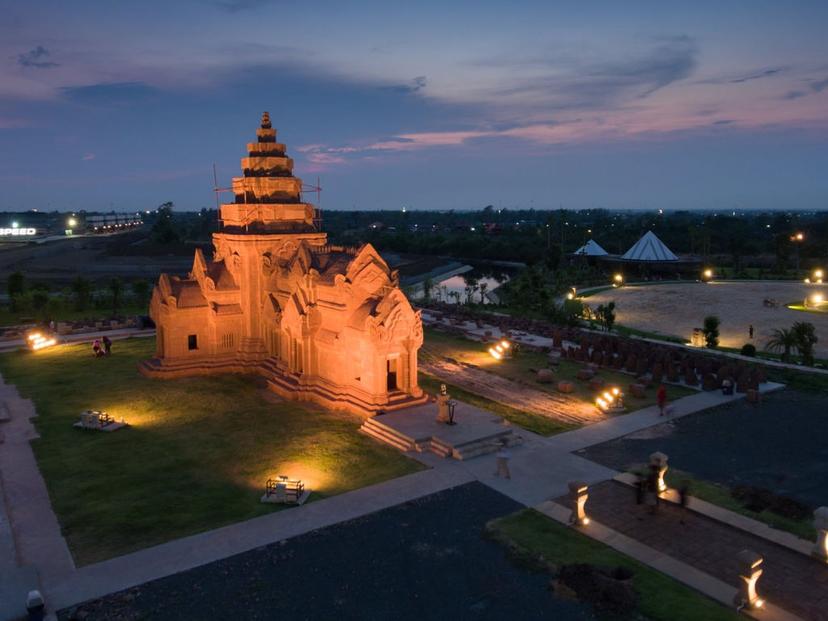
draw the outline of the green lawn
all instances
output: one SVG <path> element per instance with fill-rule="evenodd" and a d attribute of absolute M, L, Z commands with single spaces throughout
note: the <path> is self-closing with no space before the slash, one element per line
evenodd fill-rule
<path fill-rule="evenodd" d="M 598 392 L 590 388 L 589 382 L 576 379 L 576 374 L 583 368 L 582 364 L 563 359 L 555 369 L 556 382 L 549 384 L 537 383 L 533 370 L 547 368 L 547 356 L 541 352 L 521 351 L 514 358 L 497 361 L 487 353 L 487 345 L 428 328 L 425 332 L 425 346 L 430 350 L 442 356 L 479 367 L 485 370 L 544 391 L 557 394 L 556 384 L 558 380 L 568 380 L 573 382 L 576 390 L 569 396 L 592 404 Z M 616 385 L 626 391 L 628 385 L 634 381 L 634 377 L 628 374 L 606 369 L 599 369 L 598 377 L 603 378 L 608 385 Z M 656 387 L 648 390 L 644 398 L 635 398 L 628 395 L 626 402 L 628 412 L 656 404 Z M 681 386 L 666 385 L 668 400 L 672 401 L 697 392 Z M 429 354 L 422 352 L 422 356 L 425 360 Z"/>
<path fill-rule="evenodd" d="M 774 528 L 791 533 L 803 539 L 811 541 L 815 540 L 816 534 L 811 519 L 797 520 L 779 515 L 768 510 L 760 512 L 752 511 L 744 507 L 740 501 L 732 496 L 729 488 L 712 482 L 695 478 L 687 473 L 681 471 L 669 469 L 665 478 L 668 486 L 677 489 L 683 480 L 690 483 L 690 494 L 702 500 L 764 523 Z"/>
<path fill-rule="evenodd" d="M 312 501 L 420 470 L 419 464 L 357 432 L 360 419 L 294 403 L 269 401 L 255 377 L 232 375 L 174 380 L 152 380 L 139 375 L 135 364 L 154 353 L 154 338 L 115 341 L 111 358 L 93 359 L 87 345 L 64 346 L 36 353 L 0 354 L 0 369 L 6 382 L 16 384 L 22 395 L 33 399 L 39 415 L 35 420 L 41 437 L 32 444 L 63 530 L 78 564 L 87 564 L 194 533 L 268 513 L 280 508 L 259 503 L 267 477 L 279 474 L 302 478 L 313 491 Z M 72 427 L 82 409 L 104 409 L 117 419 L 124 417 L 133 427 L 110 434 L 78 430 Z"/>
<path fill-rule="evenodd" d="M 529 412 L 523 411 L 467 391 L 455 385 L 447 383 L 420 371 L 418 381 L 420 386 L 427 392 L 435 395 L 439 393 L 441 384 L 446 384 L 448 392 L 452 397 L 476 407 L 489 411 L 525 429 L 541 435 L 548 436 L 577 428 L 577 426 L 558 421 Z"/>
<path fill-rule="evenodd" d="M 672 579 L 572 529 L 562 525 L 532 509 L 527 509 L 492 522 L 488 526 L 491 533 L 506 545 L 514 545 L 526 557 L 535 558 L 540 554 L 547 561 L 557 565 L 579 563 L 584 563 L 608 567 L 624 566 L 634 571 L 634 585 L 639 597 L 639 610 L 644 617 L 653 621 L 734 621 L 740 618 L 737 613 L 713 601 Z"/>

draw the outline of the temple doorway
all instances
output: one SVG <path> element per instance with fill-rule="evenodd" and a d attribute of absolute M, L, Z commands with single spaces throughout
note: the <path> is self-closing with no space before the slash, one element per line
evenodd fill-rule
<path fill-rule="evenodd" d="M 398 388 L 398 384 L 397 380 L 398 376 L 398 365 L 399 357 L 387 358 L 387 391 L 396 391 Z"/>

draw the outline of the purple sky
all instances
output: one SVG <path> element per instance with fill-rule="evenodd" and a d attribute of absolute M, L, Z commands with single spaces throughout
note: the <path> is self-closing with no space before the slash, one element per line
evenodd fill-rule
<path fill-rule="evenodd" d="M 323 181 L 322 208 L 465 209 L 485 207 L 587 208 L 826 209 L 828 201 L 828 1 L 563 2 L 290 2 L 279 0 L 177 0 L 173 2 L 0 2 L 0 209 L 144 209 L 172 199 L 181 210 L 213 205 L 211 164 L 217 164 L 223 185 L 235 174 L 262 111 L 268 109 L 305 182 Z"/>

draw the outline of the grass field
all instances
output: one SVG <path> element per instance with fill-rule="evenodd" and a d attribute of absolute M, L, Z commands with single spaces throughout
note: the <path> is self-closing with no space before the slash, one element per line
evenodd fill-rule
<path fill-rule="evenodd" d="M 39 415 L 35 420 L 41 438 L 32 443 L 56 513 L 77 563 L 86 564 L 280 509 L 259 503 L 267 477 L 279 474 L 302 478 L 314 492 L 311 499 L 327 497 L 422 469 L 417 463 L 357 432 L 360 419 L 270 398 L 254 377 L 234 375 L 174 380 L 152 380 L 139 375 L 135 364 L 154 353 L 154 339 L 116 340 L 111 358 L 93 359 L 87 345 L 64 346 L 36 353 L 0 354 L 0 369 L 6 382 L 15 384 L 22 395 L 33 400 Z M 84 409 L 103 409 L 117 419 L 125 418 L 133 427 L 110 434 L 73 429 L 72 424 Z"/>
<path fill-rule="evenodd" d="M 556 384 L 558 380 L 568 380 L 573 382 L 576 390 L 569 396 L 592 404 L 596 394 L 587 381 L 578 380 L 576 374 L 584 367 L 580 363 L 564 360 L 555 368 L 556 383 L 542 384 L 534 380 L 534 370 L 548 367 L 546 355 L 540 352 L 522 351 L 512 358 L 497 361 L 488 354 L 484 344 L 427 328 L 425 332 L 425 348 L 438 355 L 476 366 L 488 371 L 543 391 L 557 393 Z M 635 380 L 632 375 L 606 369 L 599 369 L 598 377 L 603 378 L 608 385 L 616 385 L 624 389 Z M 627 409 L 631 411 L 656 404 L 656 389 L 651 387 L 644 398 L 634 398 L 630 395 L 626 401 Z M 694 390 L 680 386 L 666 385 L 669 401 L 693 394 Z M 429 353 L 424 352 L 420 355 L 426 360 Z"/>
<path fill-rule="evenodd" d="M 688 481 L 690 488 L 690 494 L 702 500 L 759 521 L 779 530 L 786 531 L 806 540 L 813 541 L 817 536 L 811 519 L 798 520 L 782 516 L 768 510 L 758 512 L 749 510 L 737 499 L 733 497 L 729 488 L 706 480 L 698 479 L 684 472 L 672 469 L 667 472 L 665 479 L 668 486 L 677 489 L 683 481 Z"/>
<path fill-rule="evenodd" d="M 741 618 L 735 611 L 724 607 L 674 580 L 612 549 L 554 521 L 531 508 L 492 522 L 488 525 L 489 531 L 497 539 L 508 545 L 514 545 L 528 560 L 542 555 L 546 561 L 559 565 L 563 564 L 584 563 L 606 567 L 624 566 L 634 572 L 633 585 L 639 597 L 639 609 L 644 618 L 656 621 L 734 621 Z"/>

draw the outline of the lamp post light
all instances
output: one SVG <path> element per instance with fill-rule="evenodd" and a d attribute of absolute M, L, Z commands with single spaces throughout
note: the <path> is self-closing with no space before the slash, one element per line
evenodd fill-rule
<path fill-rule="evenodd" d="M 702 273 L 702 280 L 705 282 L 710 282 L 713 280 L 714 276 L 714 272 L 712 268 L 705 268 Z"/>
<path fill-rule="evenodd" d="M 624 278 L 622 274 L 621 273 L 617 273 L 613 275 L 613 287 L 620 287 L 622 286 L 624 282 Z"/>
<path fill-rule="evenodd" d="M 799 278 L 800 264 L 800 244 L 804 241 L 805 237 L 804 233 L 800 232 L 796 232 L 790 236 L 790 241 L 794 242 L 796 251 L 796 277 Z"/>

